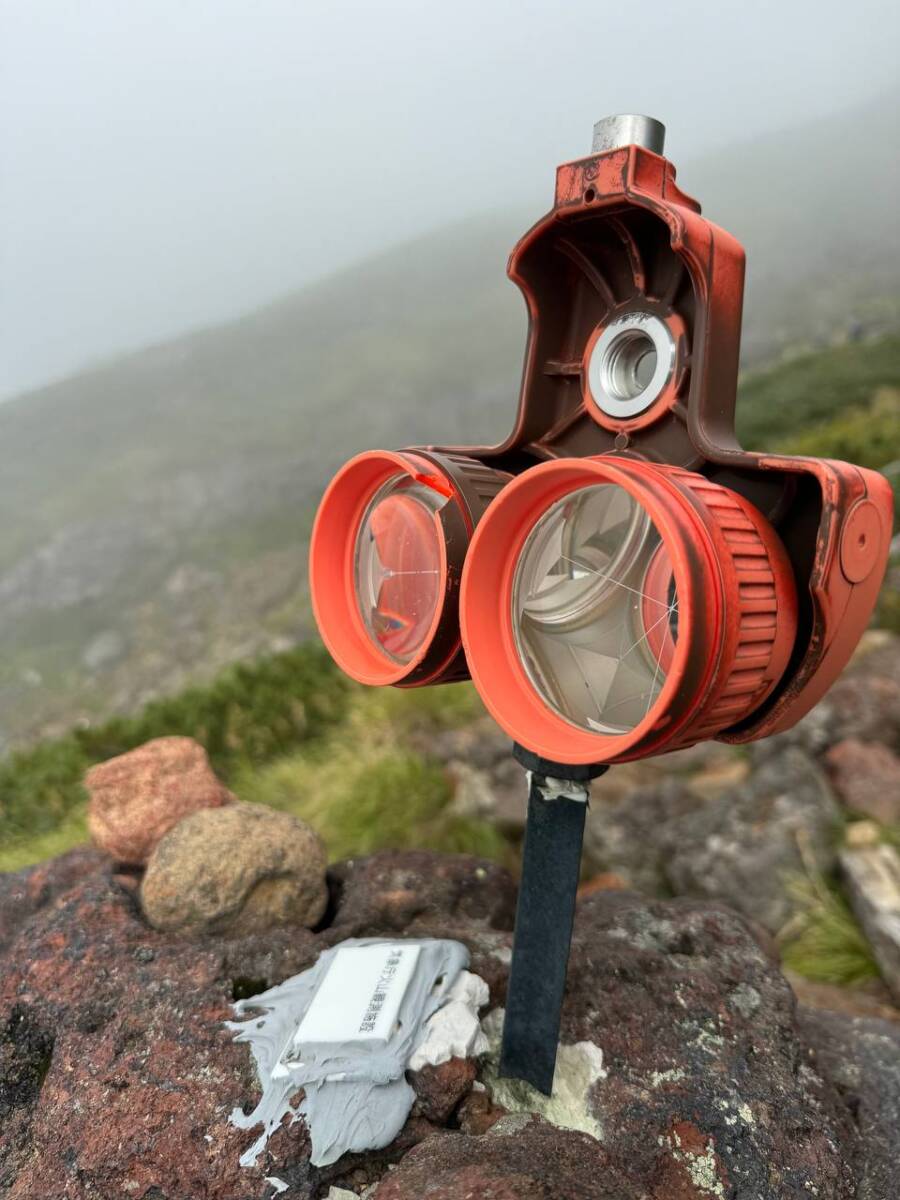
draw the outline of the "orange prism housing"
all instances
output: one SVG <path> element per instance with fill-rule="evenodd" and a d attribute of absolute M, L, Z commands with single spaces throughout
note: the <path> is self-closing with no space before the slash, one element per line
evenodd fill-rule
<path fill-rule="evenodd" d="M 893 508 L 891 488 L 879 473 L 842 462 L 745 451 L 734 432 L 744 274 L 744 250 L 734 238 L 701 215 L 700 205 L 677 187 L 673 164 L 654 151 L 632 144 L 559 166 L 553 208 L 522 237 L 510 256 L 507 273 L 522 291 L 528 311 L 528 332 L 518 412 L 510 435 L 498 446 L 420 447 L 359 457 L 340 472 L 323 499 L 313 533 L 310 564 L 314 608 L 324 639 L 341 666 L 363 682 L 414 685 L 463 678 L 469 670 L 487 706 L 516 740 L 543 757 L 576 763 L 638 757 L 710 737 L 741 743 L 789 728 L 817 702 L 847 663 L 872 613 L 888 558 Z M 614 478 L 641 496 L 668 531 L 669 552 L 693 613 L 718 613 L 707 622 L 691 618 L 691 636 L 675 654 L 666 703 L 622 741 L 582 734 L 544 706 L 522 673 L 510 637 L 509 578 L 530 517 L 552 497 L 588 477 Z M 377 662 L 363 642 L 349 566 L 362 513 L 384 469 L 430 471 L 450 485 L 459 518 L 447 534 L 446 601 L 420 658 L 407 670 Z M 769 651 L 740 650 L 748 592 L 728 540 L 728 520 L 747 523 L 765 561 L 774 614 Z M 652 329 L 662 378 L 651 402 L 632 412 L 615 391 L 617 362 L 611 354 L 606 375 L 596 369 L 598 346 Z M 754 663 L 737 679 L 736 657 Z M 457 609 L 462 576 L 462 652 Z"/>

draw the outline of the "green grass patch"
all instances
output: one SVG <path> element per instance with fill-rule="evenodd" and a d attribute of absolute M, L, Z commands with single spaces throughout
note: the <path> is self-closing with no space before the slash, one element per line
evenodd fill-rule
<path fill-rule="evenodd" d="M 88 840 L 85 805 L 80 802 L 51 829 L 44 833 L 4 843 L 0 848 L 0 871 L 13 871 L 59 855 Z"/>
<path fill-rule="evenodd" d="M 869 408 L 880 389 L 896 389 L 900 384 L 900 336 L 889 337 L 835 347 L 801 356 L 749 374 L 741 379 L 736 413 L 738 433 L 743 445 L 752 450 L 794 449 L 803 438 L 814 437 L 829 422 L 842 419 L 850 411 Z M 888 447 L 881 461 L 862 464 L 879 466 L 900 455 L 900 436 L 895 427 L 892 438 L 888 427 Z"/>
<path fill-rule="evenodd" d="M 217 772 L 242 798 L 292 812 L 308 821 L 323 835 L 332 859 L 382 848 L 422 847 L 504 858 L 508 843 L 487 823 L 460 817 L 447 809 L 452 787 L 441 767 L 408 744 L 415 736 L 422 745 L 430 733 L 467 723 L 484 711 L 473 687 L 466 684 L 414 691 L 358 688 L 340 673 L 320 645 L 310 643 L 284 654 L 230 667 L 206 687 L 193 687 L 177 695 L 148 705 L 134 717 L 118 718 L 14 754 L 0 764 L 0 870 L 15 869 L 70 848 L 86 838 L 83 774 L 94 763 L 122 753 L 153 738 L 170 735 L 192 736 L 205 747 Z"/>
<path fill-rule="evenodd" d="M 878 977 L 880 973 L 871 949 L 848 904 L 836 885 L 818 876 L 797 880 L 792 889 L 799 911 L 780 938 L 783 964 L 789 969 L 813 981 L 848 986 Z"/>
<path fill-rule="evenodd" d="M 115 718 L 94 727 L 76 730 L 61 738 L 42 741 L 33 748 L 13 753 L 0 763 L 0 846 L 7 862 L 37 853 L 40 840 L 60 829 L 83 806 L 86 799 L 82 784 L 85 771 L 94 763 L 125 752 L 153 738 L 169 735 L 192 736 L 205 747 L 216 770 L 226 781 L 249 764 L 260 764 L 321 737 L 344 717 L 352 688 L 320 645 L 311 642 L 284 654 L 229 667 L 207 686 L 189 688 L 175 696 L 153 702 L 132 717 Z"/>
<path fill-rule="evenodd" d="M 413 734 L 423 735 L 470 720 L 482 710 L 472 685 L 455 685 L 413 693 L 393 689 L 359 690 L 352 699 L 345 722 L 335 726 L 327 739 L 256 770 L 245 770 L 232 783 L 239 797 L 293 813 L 311 824 L 323 837 L 331 860 L 383 849 L 427 848 L 449 852 L 467 852 L 502 860 L 509 858 L 509 844 L 489 823 L 462 817 L 449 810 L 452 788 L 443 767 L 408 745 Z"/>

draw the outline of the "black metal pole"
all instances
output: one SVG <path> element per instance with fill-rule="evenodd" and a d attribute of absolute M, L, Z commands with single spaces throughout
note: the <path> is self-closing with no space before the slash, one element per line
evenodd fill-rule
<path fill-rule="evenodd" d="M 546 761 L 516 745 L 513 753 L 529 773 L 528 812 L 499 1070 L 501 1076 L 522 1079 L 546 1095 L 552 1091 L 561 1015 L 579 875 L 585 817 L 589 795 L 589 782 L 609 769 L 604 765 L 574 766 Z"/>

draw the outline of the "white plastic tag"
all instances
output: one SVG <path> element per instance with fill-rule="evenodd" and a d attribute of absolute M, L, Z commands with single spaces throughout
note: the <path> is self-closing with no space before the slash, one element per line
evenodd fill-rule
<path fill-rule="evenodd" d="M 385 944 L 340 948 L 335 955 L 293 1038 L 294 1047 L 301 1051 L 304 1043 L 352 1044 L 386 1042 L 394 1029 L 402 1002 L 419 958 L 419 945 Z"/>

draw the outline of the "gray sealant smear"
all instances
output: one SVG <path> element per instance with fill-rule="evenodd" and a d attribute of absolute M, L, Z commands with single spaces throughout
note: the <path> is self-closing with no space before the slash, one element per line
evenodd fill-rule
<path fill-rule="evenodd" d="M 250 1043 L 262 1089 L 262 1098 L 249 1116 L 238 1108 L 231 1113 L 231 1122 L 241 1129 L 263 1124 L 261 1137 L 240 1157 L 243 1166 L 252 1165 L 286 1115 L 305 1117 L 312 1143 L 311 1162 L 317 1166 L 332 1164 L 346 1152 L 382 1148 L 398 1136 L 412 1105 L 415 1094 L 403 1075 L 428 1019 L 447 1002 L 453 985 L 470 960 L 466 947 L 454 941 L 426 939 L 349 939 L 323 953 L 312 968 L 256 996 L 235 1003 L 234 1014 L 252 1019 L 227 1023 L 237 1041 Z M 305 1094 L 295 1109 L 290 1101 L 301 1088 Z"/>

